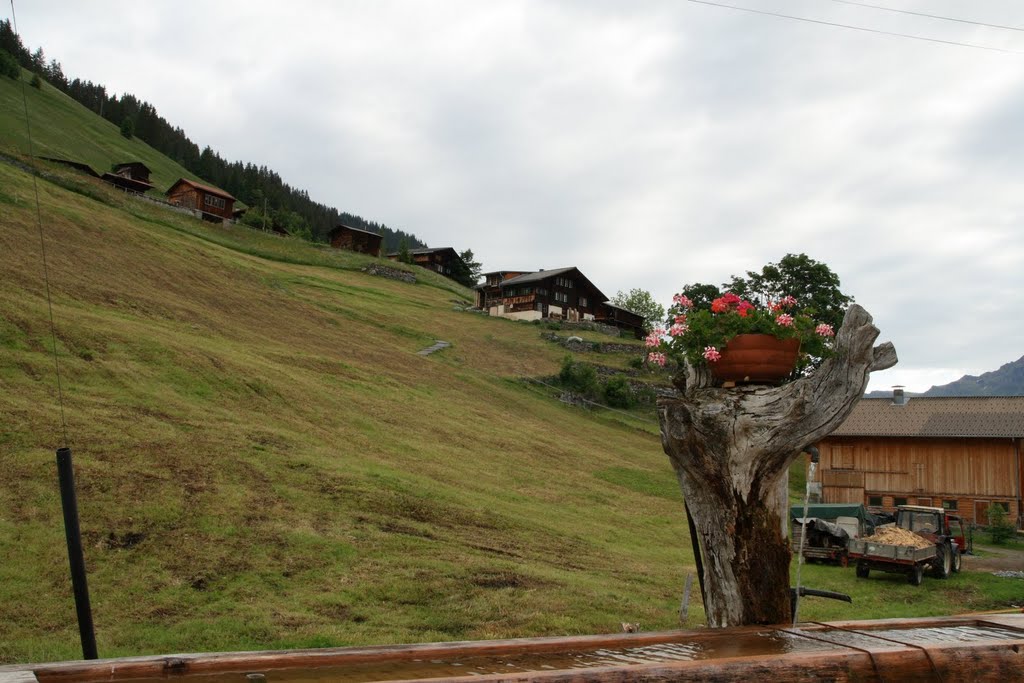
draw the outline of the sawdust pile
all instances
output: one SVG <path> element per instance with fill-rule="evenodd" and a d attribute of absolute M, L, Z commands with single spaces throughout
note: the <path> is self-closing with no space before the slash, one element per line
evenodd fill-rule
<path fill-rule="evenodd" d="M 913 532 L 897 527 L 881 527 L 875 531 L 874 535 L 861 539 L 866 541 L 901 546 L 908 546 L 917 549 L 923 549 L 935 544 Z"/>

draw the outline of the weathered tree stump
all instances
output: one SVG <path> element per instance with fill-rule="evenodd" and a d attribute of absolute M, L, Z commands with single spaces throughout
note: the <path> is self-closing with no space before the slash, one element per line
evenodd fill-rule
<path fill-rule="evenodd" d="M 661 398 L 658 403 L 663 446 L 673 465 L 703 551 L 703 585 L 708 624 L 713 627 L 782 623 L 790 621 L 789 569 L 791 554 L 785 531 L 788 521 L 786 490 L 788 468 L 804 449 L 828 435 L 845 420 L 865 391 L 870 371 L 892 367 L 898 360 L 891 342 L 872 347 L 879 333 L 866 310 L 852 304 L 836 337 L 835 353 L 810 376 L 779 387 L 765 386 L 716 387 L 708 371 L 689 368 L 675 382 L 683 398 Z"/>

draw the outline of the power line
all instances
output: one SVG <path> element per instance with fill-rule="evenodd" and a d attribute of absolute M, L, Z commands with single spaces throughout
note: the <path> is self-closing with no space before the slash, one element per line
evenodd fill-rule
<path fill-rule="evenodd" d="M 1024 28 L 995 24 L 950 17 L 881 6 L 860 2 L 853 0 L 830 0 L 833 2 L 870 8 L 879 10 L 930 18 L 935 19 L 993 28 L 1024 32 Z"/>
<path fill-rule="evenodd" d="M 940 39 L 888 31 L 840 23 L 814 19 L 781 13 L 750 8 L 705 0 L 687 0 L 688 2 L 769 16 L 822 25 L 902 38 L 990 51 L 1017 54 L 1024 54 L 1020 51 Z"/>
<path fill-rule="evenodd" d="M 23 77 L 19 78 L 21 85 L 28 145 L 29 160 L 32 170 L 31 174 L 35 198 L 36 216 L 39 234 L 46 298 L 54 360 L 60 417 L 64 447 L 69 447 L 68 430 L 65 414 L 60 366 L 57 349 L 55 326 L 49 279 L 48 267 L 38 185 L 36 159 L 34 153 L 26 87 Z M 12 27 L 16 36 L 20 37 L 18 30 L 14 4 L 14 0 L 10 0 L 12 21 Z"/>

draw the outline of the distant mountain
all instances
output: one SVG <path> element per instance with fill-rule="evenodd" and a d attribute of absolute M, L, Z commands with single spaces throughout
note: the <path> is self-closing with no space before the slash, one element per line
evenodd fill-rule
<path fill-rule="evenodd" d="M 1024 355 L 1020 359 L 1003 365 L 999 369 L 976 376 L 967 375 L 946 385 L 934 386 L 920 394 L 906 394 L 910 396 L 939 397 L 962 396 L 1024 396 Z M 867 393 L 866 398 L 881 398 L 891 396 L 891 392 L 883 390 Z"/>

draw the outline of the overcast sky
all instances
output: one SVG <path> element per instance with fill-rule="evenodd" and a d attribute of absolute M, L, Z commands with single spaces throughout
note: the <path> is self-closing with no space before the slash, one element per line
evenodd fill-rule
<path fill-rule="evenodd" d="M 870 390 L 904 383 L 912 392 L 997 368 L 1024 355 L 1024 32 L 896 13 L 830 0 L 722 0 L 728 4 L 822 21 L 1001 49 L 986 50 L 812 23 L 686 1 L 528 1 L 194 2 L 190 0 L 138 2 L 20 0 L 14 4 L 24 44 L 60 61 L 65 72 L 147 100 L 200 146 L 209 145 L 227 159 L 266 164 L 317 201 L 415 234 L 430 245 L 472 249 L 485 270 L 578 267 L 608 295 L 639 286 L 664 303 L 688 281 L 716 283 L 801 251 L 830 266 L 899 352 L 900 365 L 872 376 Z M 1019 0 L 866 0 L 886 7 L 1024 28 L 1024 3 Z"/>

